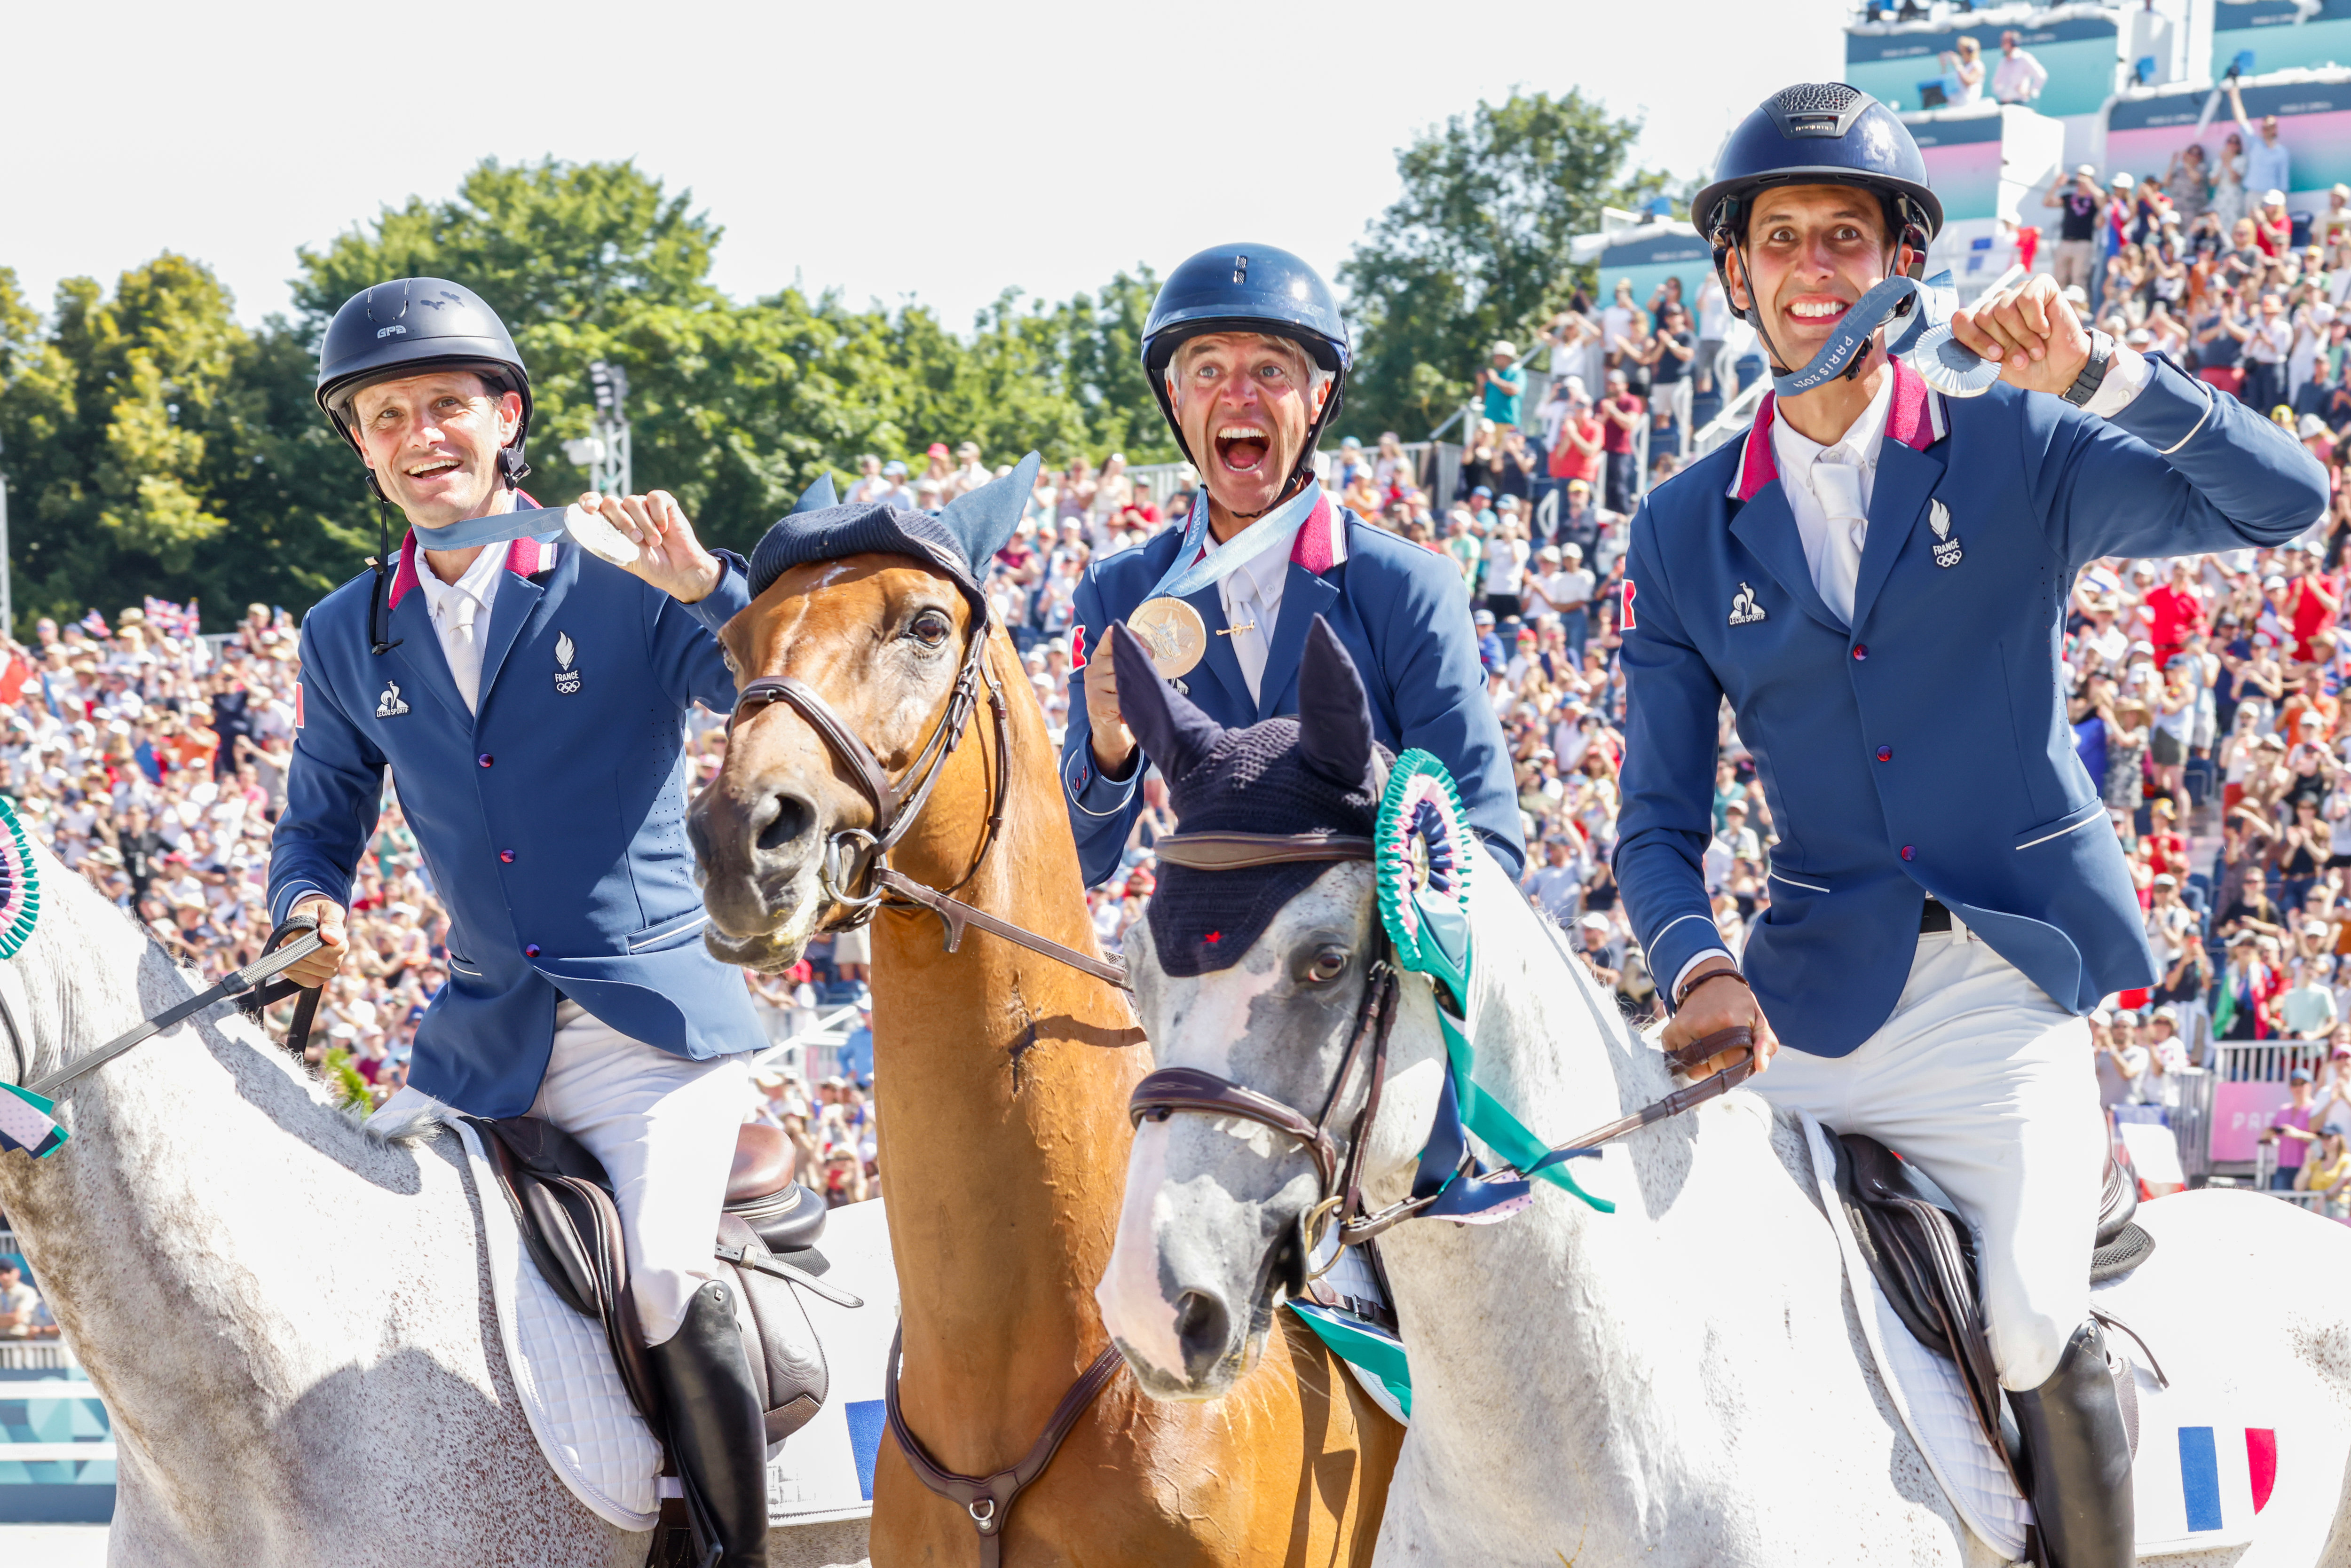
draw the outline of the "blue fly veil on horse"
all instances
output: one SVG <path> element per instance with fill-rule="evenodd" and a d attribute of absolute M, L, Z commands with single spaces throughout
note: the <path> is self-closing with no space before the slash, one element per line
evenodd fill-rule
<path fill-rule="evenodd" d="M 757 598 L 788 570 L 803 564 L 863 553 L 906 554 L 929 562 L 956 580 L 978 610 L 985 607 L 984 576 L 990 559 L 1010 539 L 1027 507 L 1041 460 L 1032 451 L 1008 474 L 958 497 L 937 512 L 900 509 L 880 503 L 837 504 L 830 475 L 818 478 L 789 514 L 769 528 L 750 558 L 750 592 Z"/>
<path fill-rule="evenodd" d="M 1120 624 L 1112 629 L 1121 709 L 1149 759 L 1161 769 L 1184 832 L 1297 833 L 1322 831 L 1368 836 L 1376 818 L 1388 759 L 1373 738 L 1369 702 L 1360 675 L 1328 621 L 1317 615 L 1305 643 L 1300 672 L 1300 713 L 1231 730 L 1220 726 L 1158 674 L 1147 649 Z M 1230 967 L 1258 941 L 1279 911 L 1327 869 L 1327 862 L 1207 871 L 1164 862 L 1147 919 L 1161 967 L 1172 977 L 1189 977 Z"/>

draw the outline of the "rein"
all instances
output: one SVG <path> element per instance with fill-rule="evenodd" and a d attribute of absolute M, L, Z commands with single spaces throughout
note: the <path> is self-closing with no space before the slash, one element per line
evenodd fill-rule
<path fill-rule="evenodd" d="M 1572 1158 L 1597 1155 L 1600 1145 L 1722 1095 L 1751 1076 L 1756 1060 L 1752 1032 L 1740 1026 L 1666 1053 L 1677 1071 L 1691 1071 L 1724 1051 L 1745 1047 L 1748 1058 L 1514 1166 L 1484 1170 L 1460 1135 L 1458 1108 L 1449 1130 L 1444 1123 L 1452 1097 L 1451 1077 L 1410 1195 L 1374 1213 L 1366 1214 L 1359 1180 L 1367 1134 L 1379 1111 L 1400 991 L 1395 940 L 1383 925 L 1378 954 L 1369 967 L 1362 1003 L 1321 1111 L 1314 1117 L 1265 1093 L 1200 1068 L 1179 1067 L 1156 1070 L 1140 1082 L 1130 1098 L 1130 1120 L 1163 1122 L 1176 1112 L 1230 1116 L 1265 1126 L 1303 1149 L 1315 1164 L 1321 1194 L 1301 1222 L 1307 1262 L 1334 1219 L 1339 1248 L 1324 1268 L 1306 1276 L 1309 1281 L 1334 1265 L 1340 1253 L 1436 1207 L 1455 1186 L 1522 1180 Z M 1166 836 L 1156 846 L 1161 860 L 1195 870 L 1220 871 L 1301 862 L 1374 861 L 1372 839 L 1325 833 L 1264 835 L 1220 832 Z M 1365 1098 L 1348 1128 L 1343 1153 L 1331 1127 L 1360 1061 L 1365 1064 Z"/>
<path fill-rule="evenodd" d="M 973 630 L 945 714 L 901 779 L 893 781 L 875 753 L 815 690 L 790 675 L 762 677 L 745 683 L 728 719 L 728 732 L 746 717 L 778 703 L 790 706 L 817 731 L 873 810 L 870 828 L 840 830 L 828 839 L 818 878 L 824 896 L 852 912 L 837 930 L 866 925 L 879 907 L 926 907 L 942 920 L 946 952 L 957 952 L 967 926 L 974 926 L 1129 991 L 1126 969 L 1047 938 L 954 896 L 976 877 L 1000 831 L 1009 798 L 1009 716 L 1004 688 L 985 655 L 996 624 L 992 611 L 983 610 Z M 911 830 L 968 728 L 985 681 L 996 742 L 990 815 L 964 877 L 944 891 L 918 882 L 888 865 L 889 854 Z"/>

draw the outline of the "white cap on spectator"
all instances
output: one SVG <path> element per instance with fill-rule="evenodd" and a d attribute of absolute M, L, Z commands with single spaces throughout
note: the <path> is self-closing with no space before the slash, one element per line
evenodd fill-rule
<path fill-rule="evenodd" d="M 2128 172 L 2119 172 L 2111 179 L 2111 183 L 2116 187 L 2126 190 L 2133 188 L 2136 183 L 2135 178 Z"/>
<path fill-rule="evenodd" d="M 2096 171 L 2095 164 L 2085 162 L 2077 166 L 2076 175 L 2090 176 L 2095 177 Z"/>
<path fill-rule="evenodd" d="M 1610 930 L 1610 923 L 1605 915 L 1597 914 L 1586 914 L 1579 923 L 1582 929 L 1605 931 Z"/>
<path fill-rule="evenodd" d="M 2299 437 L 2305 440 L 2330 437 L 2332 434 L 2323 419 L 2314 413 L 2306 413 L 2302 416 L 2298 429 Z"/>
<path fill-rule="evenodd" d="M 1492 355 L 1500 356 L 1516 357 L 1517 351 L 1515 345 L 1507 340 L 1496 340 L 1493 344 L 1490 351 Z"/>
<path fill-rule="evenodd" d="M 2088 304 L 2088 296 L 2086 290 L 2082 285 L 2067 285 L 2064 291 L 2064 297 L 2068 302 L 2086 308 Z"/>
<path fill-rule="evenodd" d="M 2284 193 L 2273 188 L 2265 193 L 2262 199 L 2262 205 L 2283 205 L 2285 201 Z"/>

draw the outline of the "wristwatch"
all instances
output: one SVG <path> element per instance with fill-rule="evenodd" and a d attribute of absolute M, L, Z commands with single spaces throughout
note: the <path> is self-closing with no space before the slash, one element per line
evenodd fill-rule
<path fill-rule="evenodd" d="M 2088 362 L 2062 397 L 2075 407 L 2085 407 L 2101 386 L 2112 360 L 2115 345 L 2111 335 L 2094 328 L 2089 333 L 2090 350 Z"/>

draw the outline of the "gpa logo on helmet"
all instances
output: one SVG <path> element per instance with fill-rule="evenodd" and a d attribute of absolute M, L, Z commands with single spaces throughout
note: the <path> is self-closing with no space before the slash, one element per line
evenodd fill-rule
<path fill-rule="evenodd" d="M 393 335 L 405 335 L 407 330 L 403 325 L 392 324 L 379 329 L 376 335 L 379 340 Z"/>

